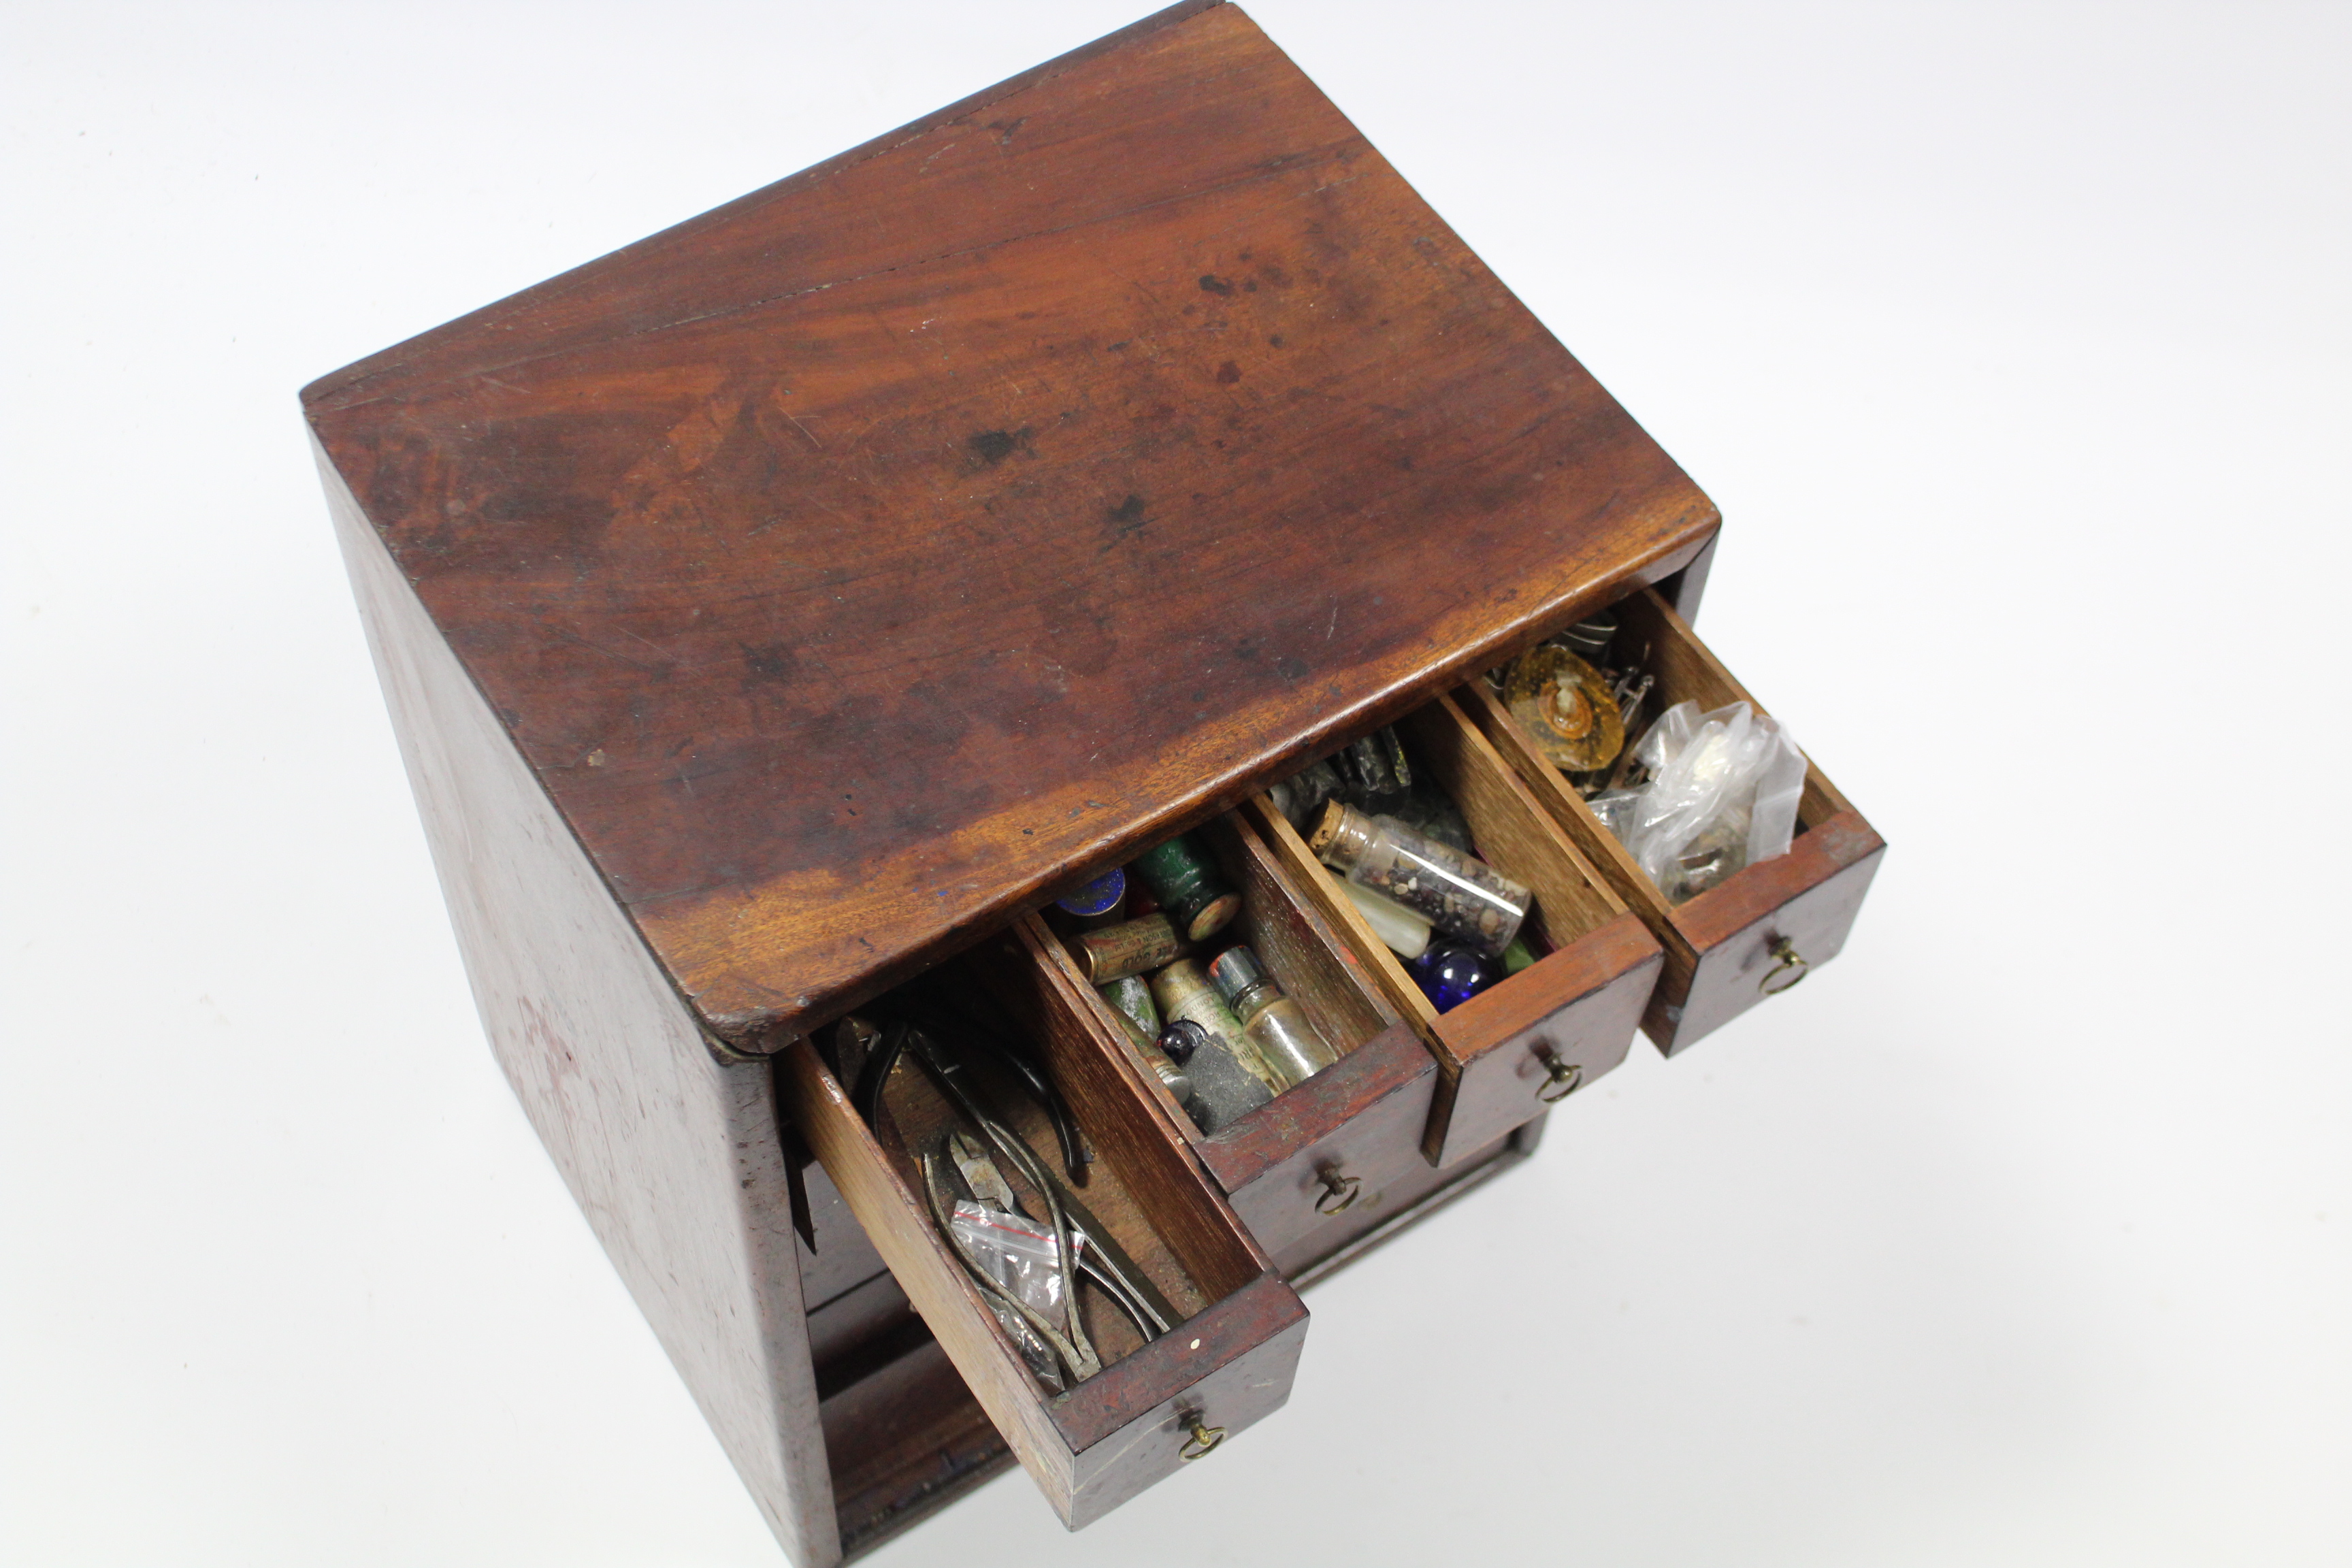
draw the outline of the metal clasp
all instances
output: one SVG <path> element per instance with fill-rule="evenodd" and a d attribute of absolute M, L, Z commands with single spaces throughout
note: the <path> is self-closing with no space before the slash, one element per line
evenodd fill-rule
<path fill-rule="evenodd" d="M 1326 1190 L 1314 1200 L 1315 1211 L 1325 1215 L 1335 1215 L 1352 1206 L 1360 1194 L 1360 1177 L 1343 1174 L 1337 1163 L 1319 1167 L 1317 1173 Z"/>
<path fill-rule="evenodd" d="M 1223 1427 L 1204 1426 L 1202 1415 L 1196 1413 L 1180 1413 L 1180 1419 L 1185 1422 L 1189 1435 L 1186 1441 L 1180 1449 L 1180 1460 L 1189 1463 L 1204 1457 L 1222 1444 L 1227 1433 Z"/>
<path fill-rule="evenodd" d="M 1759 991 L 1766 996 L 1776 995 L 1791 989 L 1804 978 L 1809 970 L 1808 962 L 1796 952 L 1790 940 L 1784 936 L 1772 939 L 1769 951 L 1778 963 L 1759 980 Z M 1774 980 L 1785 973 L 1790 977 L 1776 985 Z"/>
<path fill-rule="evenodd" d="M 1574 1092 L 1581 1086 L 1582 1066 L 1548 1054 L 1540 1058 L 1547 1073 L 1547 1085 L 1537 1093 L 1539 1100 L 1548 1104 L 1556 1104 Z"/>

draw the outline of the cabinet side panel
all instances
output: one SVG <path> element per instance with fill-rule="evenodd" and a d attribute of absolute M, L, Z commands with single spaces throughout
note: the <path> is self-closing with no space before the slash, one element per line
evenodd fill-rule
<path fill-rule="evenodd" d="M 320 464 L 342 549 L 479 1010 L 495 1055 L 556 1166 L 787 1552 L 801 1568 L 827 1568 L 841 1556 L 810 1356 L 771 1068 L 721 1064 L 388 554 L 324 456 Z"/>

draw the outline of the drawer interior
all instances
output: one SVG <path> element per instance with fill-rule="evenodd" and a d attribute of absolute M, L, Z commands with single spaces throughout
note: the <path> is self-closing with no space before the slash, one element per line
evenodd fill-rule
<path fill-rule="evenodd" d="M 1571 1092 L 1622 1061 L 1658 950 L 1623 902 L 1449 695 L 1441 695 L 1397 723 L 1410 757 L 1460 809 L 1478 858 L 1530 889 L 1534 900 L 1521 929 L 1538 960 L 1451 1010 L 1441 1012 L 1268 795 L 1258 795 L 1245 810 L 1279 864 L 1344 939 L 1380 989 L 1430 1045 L 1442 1073 L 1423 1153 L 1444 1165 L 1542 1112 L 1563 1082 Z"/>
<path fill-rule="evenodd" d="M 1285 1401 L 1307 1315 L 1136 1080 L 1100 1045 L 1087 1003 L 1050 964 L 1034 931 L 1017 926 L 855 1016 L 898 1035 L 904 1045 L 887 1072 L 865 1072 L 871 1053 L 852 1040 L 798 1041 L 786 1052 L 779 1082 L 794 1120 L 947 1362 L 1071 1527 L 1087 1522 L 1200 1452 L 1204 1432 L 1215 1447 Z M 1034 1222 L 1051 1213 L 1032 1175 L 1043 1172 L 1069 1214 L 1170 1332 L 1143 1333 L 1091 1279 L 1078 1287 L 1078 1319 L 1100 1369 L 1054 1389 L 1039 1379 L 936 1220 L 921 1155 L 931 1152 L 949 1201 L 984 1195 L 955 1171 L 947 1135 L 960 1130 L 990 1154 L 999 1176 Z M 1049 1111 L 980 1037 L 1025 1058 L 1058 1094 L 1076 1132 L 1084 1180 L 1073 1179 Z M 1030 1152 L 1030 1164 L 989 1147 L 973 1107 Z M 940 1041 L 961 1103 L 924 1061 L 919 1036 Z"/>
<path fill-rule="evenodd" d="M 1480 678 L 1457 692 L 1465 710 L 1538 801 L 1630 907 L 1647 922 L 1665 950 L 1665 974 L 1643 1026 L 1670 1054 L 1803 973 L 1785 955 L 1795 952 L 1807 970 L 1836 955 L 1884 848 L 1884 842 L 1808 754 L 1794 839 L 1787 854 L 1746 866 L 1680 904 L 1671 901 L 1514 720 L 1487 680 Z M 1651 719 L 1678 702 L 1694 701 L 1704 712 L 1742 700 L 1767 713 L 1663 596 L 1645 587 L 1610 607 L 1622 624 L 1612 648 L 1655 679 L 1643 711 Z"/>
<path fill-rule="evenodd" d="M 1352 1240 L 1393 1208 L 1375 1201 L 1408 1164 L 1418 1164 L 1436 1072 L 1434 1061 L 1349 943 L 1339 935 L 1243 813 L 1214 819 L 1192 834 L 1242 903 L 1231 924 L 1201 946 L 1204 953 L 1245 944 L 1339 1056 L 1339 1061 L 1213 1133 L 1203 1130 L 1164 1087 L 1101 992 L 1085 984 L 1068 945 L 1072 931 L 1041 921 L 1037 927 L 1051 959 L 1089 999 L 1102 1048 L 1122 1058 L 1223 1187 L 1258 1241 L 1291 1276 Z"/>

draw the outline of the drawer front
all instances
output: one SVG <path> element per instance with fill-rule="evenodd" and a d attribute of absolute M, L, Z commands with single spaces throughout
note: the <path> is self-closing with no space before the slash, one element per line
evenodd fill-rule
<path fill-rule="evenodd" d="M 1841 951 L 1885 847 L 1881 837 L 1811 761 L 1799 811 L 1800 830 L 1788 854 L 1745 868 L 1680 906 L 1672 904 L 1535 747 L 1482 679 L 1460 689 L 1461 705 L 1545 810 L 1654 934 L 1664 952 L 1664 973 L 1642 1023 L 1660 1050 L 1671 1056 L 1740 1014 L 1791 986 Z M 1643 667 L 1656 678 L 1650 711 L 1689 700 L 1707 710 L 1743 700 L 1766 712 L 1657 593 L 1645 588 L 1612 606 L 1622 624 L 1619 639 L 1647 649 Z"/>
<path fill-rule="evenodd" d="M 1086 1186 L 1073 1190 L 1174 1309 L 1175 1331 L 1118 1356 L 1107 1347 L 1102 1371 L 1055 1394 L 1035 1380 L 929 1214 L 905 1128 L 924 1126 L 919 1116 L 877 1115 L 881 1134 L 866 1123 L 810 1040 L 796 1041 L 782 1057 L 778 1076 L 790 1113 L 949 1361 L 1066 1524 L 1077 1529 L 1182 1465 L 1201 1447 L 1194 1428 L 1224 1443 L 1286 1401 L 1308 1321 L 1304 1307 L 1123 1068 L 1102 1052 L 1083 1008 L 1022 932 L 1011 933 L 1013 963 L 991 942 L 950 969 L 947 983 L 992 996 L 1010 1026 L 1028 1041 L 1069 1106 L 1094 1157 Z M 1049 1165 L 1058 1163 L 1050 1138 L 1026 1125 L 1022 1130 Z"/>
<path fill-rule="evenodd" d="M 1307 1238 L 1328 1238 L 1334 1247 L 1360 1230 L 1392 1176 L 1423 1160 L 1421 1149 L 1439 1077 L 1436 1060 L 1381 993 L 1369 971 L 1296 883 L 1260 835 L 1240 814 L 1228 814 L 1195 832 L 1230 886 L 1242 895 L 1241 912 L 1209 946 L 1246 943 L 1341 1056 L 1336 1063 L 1213 1135 L 1202 1132 L 1147 1068 L 1097 994 L 1086 986 L 1104 1049 L 1121 1058 L 1227 1195 L 1262 1249 L 1285 1254 Z M 1030 927 L 1068 984 L 1083 987 L 1076 964 L 1041 921 Z"/>
<path fill-rule="evenodd" d="M 1211 1168 L 1240 1177 L 1227 1189 L 1234 1207 L 1261 1247 L 1278 1260 L 1302 1250 L 1318 1258 L 1380 1222 L 1391 1209 L 1383 1195 L 1398 1180 L 1427 1166 L 1421 1150 L 1437 1078 L 1435 1062 L 1410 1027 L 1401 1023 L 1254 1114 L 1210 1146 Z"/>
<path fill-rule="evenodd" d="M 1661 965 L 1660 945 L 1549 816 L 1501 755 L 1449 697 L 1441 696 L 1398 723 L 1415 757 L 1464 813 L 1481 858 L 1535 892 L 1534 925 L 1551 950 L 1532 965 L 1449 1012 L 1440 1014 L 1266 796 L 1251 801 L 1244 812 L 1284 867 L 1432 1050 L 1440 1072 L 1422 1149 L 1430 1163 L 1446 1167 L 1472 1155 L 1622 1063 Z"/>

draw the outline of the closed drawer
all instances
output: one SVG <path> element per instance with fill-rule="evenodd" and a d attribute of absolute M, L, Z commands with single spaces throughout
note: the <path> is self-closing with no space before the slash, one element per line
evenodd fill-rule
<path fill-rule="evenodd" d="M 1040 921 L 1030 928 L 1055 967 L 1092 1002 L 1092 1021 L 1103 1050 L 1122 1058 L 1225 1193 L 1260 1246 L 1291 1276 L 1339 1249 L 1393 1214 L 1399 1180 L 1424 1163 L 1421 1151 L 1438 1078 L 1437 1064 L 1357 956 L 1297 885 L 1255 829 L 1237 812 L 1214 820 L 1193 834 L 1242 900 L 1240 911 L 1212 945 L 1247 944 L 1327 1041 L 1341 1053 L 1340 1059 L 1213 1134 L 1202 1132 L 1149 1069 L 1097 992 L 1084 984 L 1069 953 Z"/>
<path fill-rule="evenodd" d="M 871 1127 L 812 1040 L 799 1039 L 786 1051 L 779 1079 L 792 1117 L 955 1371 L 1070 1528 L 1094 1520 L 1201 1453 L 1204 1435 L 1215 1447 L 1285 1403 L 1308 1321 L 1304 1308 L 1134 1079 L 1100 1045 L 1082 987 L 1074 990 L 1024 927 L 952 963 L 927 982 L 931 1005 L 978 1020 L 980 1028 L 1023 1043 L 1062 1097 L 1092 1157 L 1084 1184 L 1066 1186 L 1081 1223 L 1113 1247 L 1174 1328 L 1147 1342 L 1088 1285 L 1082 1296 L 1083 1321 L 1101 1357 L 1101 1370 L 1056 1394 L 1040 1383 L 933 1221 L 919 1161 L 922 1152 L 943 1152 L 948 1131 L 967 1124 L 909 1053 L 887 1077 Z M 1062 1157 L 1044 1110 L 977 1058 L 965 1085 L 993 1118 L 1010 1128 L 1060 1180 Z M 1003 1173 L 1026 1198 L 1027 1185 L 1010 1169 Z"/>
<path fill-rule="evenodd" d="M 1789 853 L 1742 868 L 1719 885 L 1674 905 L 1537 749 L 1484 681 L 1474 681 L 1458 694 L 1465 709 L 1537 800 L 1653 931 L 1664 951 L 1664 971 L 1642 1023 L 1660 1050 L 1670 1056 L 1750 1008 L 1793 985 L 1841 951 L 1885 848 L 1884 841 L 1810 760 L 1799 811 L 1798 830 Z M 1637 648 L 1640 666 L 1655 678 L 1650 711 L 1691 700 L 1706 710 L 1743 700 L 1766 712 L 1696 637 L 1684 618 L 1654 590 L 1644 589 L 1612 606 L 1621 624 L 1618 644 Z"/>
<path fill-rule="evenodd" d="M 1440 1075 L 1422 1149 L 1429 1163 L 1444 1167 L 1492 1146 L 1496 1140 L 1622 1064 L 1660 968 L 1660 946 L 1451 698 L 1440 695 L 1396 726 L 1417 761 L 1460 809 L 1483 861 L 1533 890 L 1535 903 L 1522 929 L 1543 953 L 1534 963 L 1449 1011 L 1440 1013 L 1266 795 L 1246 805 L 1244 815 L 1328 927 L 1337 931 L 1391 1005 L 1416 1029 L 1436 1060 Z"/>

